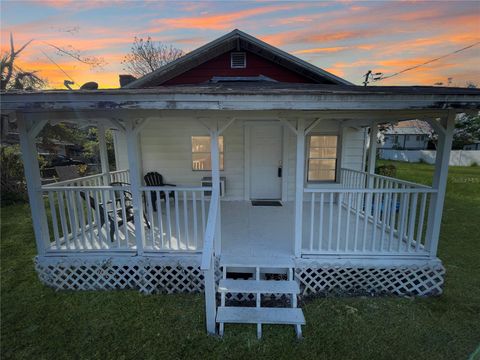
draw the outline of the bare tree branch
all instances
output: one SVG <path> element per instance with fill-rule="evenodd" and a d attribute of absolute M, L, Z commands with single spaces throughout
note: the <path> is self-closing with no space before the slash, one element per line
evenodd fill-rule
<path fill-rule="evenodd" d="M 137 77 L 141 77 L 184 55 L 184 51 L 171 45 L 169 45 L 159 42 L 152 41 L 151 37 L 149 37 L 145 40 L 142 38 L 135 37 L 131 48 L 131 52 L 125 56 L 122 62 L 124 66 L 124 70 Z"/>

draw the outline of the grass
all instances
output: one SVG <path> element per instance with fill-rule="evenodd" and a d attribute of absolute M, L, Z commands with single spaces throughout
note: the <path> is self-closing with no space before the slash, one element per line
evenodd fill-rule
<path fill-rule="evenodd" d="M 1 359 L 92 359 L 167 359 L 248 358 L 269 359 L 273 358 L 360 359 L 467 359 L 480 344 L 480 243 L 479 239 L 480 205 L 480 167 L 451 167 L 449 176 L 439 253 L 447 269 L 445 291 L 442 296 L 433 298 L 402 298 L 394 297 L 372 298 L 318 298 L 303 305 L 307 323 L 304 329 L 304 341 L 295 340 L 293 328 L 284 326 L 264 326 L 264 339 L 258 342 L 254 325 L 227 326 L 224 339 L 206 336 L 203 315 L 203 298 L 202 294 L 182 295 L 142 295 L 135 291 L 99 292 L 57 292 L 42 285 L 37 278 L 32 260 L 35 252 L 30 213 L 27 205 L 17 205 L 2 208 L 1 243 Z M 398 177 L 428 184 L 433 170 L 431 165 L 395 163 L 398 167 Z"/>

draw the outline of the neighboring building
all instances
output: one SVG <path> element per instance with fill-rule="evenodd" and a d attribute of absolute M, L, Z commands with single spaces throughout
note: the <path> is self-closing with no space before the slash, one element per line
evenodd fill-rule
<path fill-rule="evenodd" d="M 333 291 L 424 296 L 442 293 L 445 270 L 437 253 L 455 114 L 480 108 L 480 90 L 432 87 L 359 87 L 242 32 L 236 30 L 119 89 L 97 90 L 26 92 L 2 94 L 2 113 L 17 117 L 38 254 L 35 263 L 41 282 L 60 290 L 133 289 L 145 292 L 205 292 L 206 331 L 223 335 L 225 322 L 255 323 L 260 337 L 263 323 L 293 324 L 299 337 L 305 320 L 297 297 Z M 428 122 L 438 135 L 438 154 L 432 187 L 374 174 L 377 142 L 372 140 L 366 164 L 366 134 L 370 128 L 370 139 L 377 140 L 378 125 L 420 118 Z M 62 121 L 98 127 L 102 173 L 41 187 L 34 138 L 48 121 Z M 105 129 L 114 129 L 117 172 L 109 172 Z M 284 307 L 263 307 L 261 299 L 274 294 Z M 247 299 L 255 299 L 256 307 L 237 306 Z"/>
<path fill-rule="evenodd" d="M 478 141 L 471 144 L 468 144 L 463 146 L 463 150 L 480 150 L 480 141 Z"/>
<path fill-rule="evenodd" d="M 408 121 L 404 121 L 387 128 L 383 133 L 383 143 L 380 148 L 384 149 L 409 150 L 423 150 L 427 148 L 433 132 L 433 130 L 427 122 L 418 120 L 410 120 Z"/>

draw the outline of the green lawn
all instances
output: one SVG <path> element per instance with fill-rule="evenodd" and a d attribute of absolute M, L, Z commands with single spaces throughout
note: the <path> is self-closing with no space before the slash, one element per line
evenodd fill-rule
<path fill-rule="evenodd" d="M 467 359 L 480 344 L 480 167 L 452 167 L 450 171 L 439 253 L 447 269 L 445 291 L 442 296 L 434 298 L 319 298 L 304 305 L 307 324 L 304 329 L 304 341 L 296 341 L 292 327 L 264 326 L 264 339 L 257 341 L 255 326 L 226 326 L 225 338 L 221 339 L 207 336 L 204 327 L 202 295 L 142 295 L 135 291 L 87 292 L 56 292 L 42 285 L 37 279 L 32 260 L 35 253 L 30 213 L 27 204 L 1 208 L 1 359 L 15 358 L 54 359 L 87 358 L 118 359 L 241 358 L 249 358 L 377 359 Z M 398 163 L 398 177 L 428 184 L 431 178 L 432 166 L 422 164 L 412 165 Z"/>

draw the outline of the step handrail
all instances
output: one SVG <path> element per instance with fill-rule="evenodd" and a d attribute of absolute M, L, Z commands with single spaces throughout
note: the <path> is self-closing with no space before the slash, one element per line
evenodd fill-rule
<path fill-rule="evenodd" d="M 204 240 L 204 245 L 202 253 L 201 266 L 201 270 L 208 270 L 211 268 L 214 249 L 214 242 L 218 215 L 219 201 L 219 188 L 214 186 L 212 193 L 208 214 L 207 223 L 205 231 Z"/>

